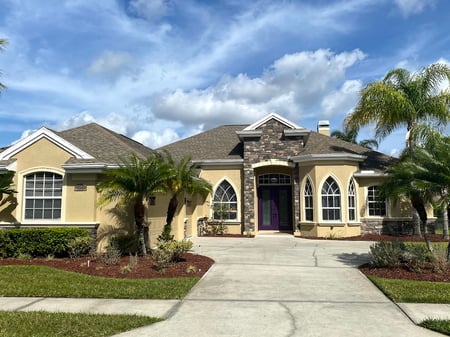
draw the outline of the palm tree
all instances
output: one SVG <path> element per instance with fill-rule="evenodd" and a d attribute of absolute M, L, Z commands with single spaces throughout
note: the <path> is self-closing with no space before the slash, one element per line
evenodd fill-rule
<path fill-rule="evenodd" d="M 331 137 L 339 139 L 345 141 L 363 146 L 370 149 L 377 148 L 378 148 L 378 142 L 374 139 L 367 139 L 357 142 L 358 130 L 358 128 L 354 128 L 350 129 L 344 126 L 344 131 L 336 130 L 335 130 L 331 133 Z"/>
<path fill-rule="evenodd" d="M 156 154 L 152 155 L 146 159 L 142 159 L 133 154 L 129 160 L 123 160 L 119 167 L 108 171 L 104 180 L 97 186 L 97 190 L 102 193 L 101 204 L 117 201 L 124 205 L 131 205 L 133 208 L 136 233 L 140 243 L 141 254 L 145 255 L 148 248 L 148 238 L 144 237 L 145 203 L 143 202 L 148 201 L 149 197 L 164 190 L 164 183 L 167 179 L 170 171 L 168 166 L 160 155 Z"/>
<path fill-rule="evenodd" d="M 362 91 L 360 99 L 354 111 L 346 117 L 345 127 L 351 129 L 360 127 L 375 122 L 375 137 L 381 140 L 399 127 L 406 126 L 407 130 L 407 146 L 412 148 L 416 145 L 415 129 L 418 124 L 425 121 L 440 124 L 446 124 L 450 119 L 450 94 L 450 90 L 439 91 L 440 85 L 450 78 L 450 68 L 443 64 L 436 63 L 422 69 L 421 73 L 411 73 L 405 69 L 397 68 L 387 73 L 383 80 L 368 84 Z M 421 236 L 420 223 L 415 223 L 415 234 Z"/>
<path fill-rule="evenodd" d="M 13 195 L 11 194 L 18 193 L 12 188 L 13 182 L 13 178 L 15 174 L 16 173 L 12 171 L 8 171 L 5 173 L 1 173 L 0 176 L 0 202 L 2 199 L 4 194 L 9 195 Z"/>
<path fill-rule="evenodd" d="M 3 51 L 5 46 L 9 43 L 8 42 L 6 39 L 0 39 L 0 51 Z M 5 85 L 0 82 L 0 92 L 1 94 L 1 89 L 5 89 L 6 87 Z M 1 76 L 1 71 L 0 74 Z"/>
<path fill-rule="evenodd" d="M 171 235 L 172 223 L 179 205 L 180 197 L 186 194 L 186 193 L 191 195 L 195 194 L 206 195 L 212 191 L 212 187 L 210 183 L 203 179 L 198 177 L 198 165 L 191 162 L 191 158 L 188 156 L 183 157 L 177 164 L 169 153 L 165 152 L 166 161 L 171 169 L 171 173 L 165 183 L 165 189 L 171 196 L 168 206 L 165 226 L 159 240 L 167 241 L 172 240 L 173 236 Z"/>
<path fill-rule="evenodd" d="M 450 90 L 439 91 L 440 86 L 446 80 L 450 80 L 450 68 L 444 64 L 436 63 L 424 68 L 420 73 L 411 73 L 407 70 L 398 68 L 387 73 L 383 80 L 368 84 L 362 91 L 360 99 L 354 111 L 345 119 L 345 126 L 351 129 L 360 127 L 375 122 L 375 138 L 382 139 L 401 126 L 407 126 L 407 145 L 412 148 L 415 144 L 415 139 L 411 136 L 417 124 L 423 121 L 433 121 L 445 125 L 450 119 L 449 105 L 450 99 Z"/>

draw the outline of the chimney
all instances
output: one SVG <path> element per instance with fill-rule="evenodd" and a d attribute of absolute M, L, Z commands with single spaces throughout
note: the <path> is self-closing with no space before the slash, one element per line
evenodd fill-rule
<path fill-rule="evenodd" d="M 318 133 L 323 135 L 330 136 L 330 122 L 327 120 L 319 120 L 317 126 L 317 131 Z"/>

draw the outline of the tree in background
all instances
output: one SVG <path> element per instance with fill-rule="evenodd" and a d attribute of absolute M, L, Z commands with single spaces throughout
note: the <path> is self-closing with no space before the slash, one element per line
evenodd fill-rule
<path fill-rule="evenodd" d="M 1 39 L 0 37 L 0 51 L 3 51 L 5 46 L 9 43 L 8 42 L 6 39 Z M 0 92 L 1 94 L 1 90 L 6 88 L 6 86 L 0 82 Z M 0 74 L 1 76 L 1 71 Z"/>
<path fill-rule="evenodd" d="M 344 127 L 344 131 L 336 130 L 335 130 L 331 133 L 331 137 L 343 140 L 352 143 L 360 145 L 367 148 L 371 149 L 375 148 L 376 149 L 378 148 L 378 144 L 377 140 L 373 139 L 368 139 L 362 140 L 358 142 L 357 140 L 358 132 L 359 132 L 358 128 L 349 129 Z"/>
<path fill-rule="evenodd" d="M 354 111 L 348 115 L 345 121 L 346 128 L 353 129 L 373 123 L 375 124 L 375 138 L 381 139 L 387 136 L 399 127 L 406 126 L 407 132 L 407 146 L 412 147 L 416 144 L 412 135 L 417 124 L 424 121 L 445 124 L 450 120 L 450 92 L 448 87 L 443 90 L 439 90 L 446 80 L 450 81 L 450 68 L 444 64 L 436 63 L 422 69 L 421 73 L 412 73 L 405 69 L 397 68 L 387 73 L 383 80 L 370 83 L 362 90 L 360 99 Z"/>
<path fill-rule="evenodd" d="M 0 176 L 0 201 L 2 201 L 3 197 L 4 194 L 9 195 L 13 195 L 11 194 L 18 193 L 14 190 L 13 185 L 13 178 L 15 174 L 16 173 L 12 171 L 8 171 L 5 173 L 1 173 Z"/>

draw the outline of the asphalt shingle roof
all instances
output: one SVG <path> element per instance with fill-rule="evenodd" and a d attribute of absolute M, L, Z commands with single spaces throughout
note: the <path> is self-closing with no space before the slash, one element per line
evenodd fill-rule
<path fill-rule="evenodd" d="M 72 158 L 67 163 L 106 163 L 111 164 L 118 163 L 119 158 L 128 159 L 132 153 L 144 158 L 148 157 L 154 150 L 125 136 L 118 134 L 95 123 L 91 123 L 86 125 L 55 133 L 66 140 L 94 157 L 96 159 L 78 159 Z"/>
<path fill-rule="evenodd" d="M 243 159 L 243 145 L 235 131 L 241 131 L 249 125 L 224 125 L 162 147 L 157 150 L 166 150 L 171 153 L 174 159 L 179 159 L 186 155 L 190 155 L 193 160 L 208 160 Z M 395 158 L 389 156 L 362 146 L 310 131 L 309 135 L 305 137 L 305 146 L 298 156 L 306 155 L 335 154 L 353 154 L 366 156 L 368 158 L 361 165 L 361 169 L 372 169 L 381 170 L 395 162 Z"/>

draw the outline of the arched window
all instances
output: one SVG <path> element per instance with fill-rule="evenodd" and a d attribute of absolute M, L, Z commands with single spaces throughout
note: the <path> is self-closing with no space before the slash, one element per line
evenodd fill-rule
<path fill-rule="evenodd" d="M 334 179 L 329 176 L 324 183 L 321 190 L 322 196 L 322 220 L 339 220 L 341 219 L 340 215 L 341 211 L 340 190 L 338 185 Z"/>
<path fill-rule="evenodd" d="M 369 187 L 368 188 L 368 198 L 367 196 L 368 208 L 369 216 L 386 216 L 386 203 L 385 199 L 381 198 L 379 194 L 379 187 L 377 186 L 371 186 Z"/>
<path fill-rule="evenodd" d="M 217 188 L 214 194 L 213 203 L 213 218 L 216 220 L 237 220 L 237 199 L 236 192 L 228 181 L 224 180 Z"/>
<path fill-rule="evenodd" d="M 309 178 L 308 177 L 305 184 L 304 193 L 304 202 L 305 220 L 309 221 L 313 221 L 314 208 L 313 205 L 313 191 L 311 182 Z"/>
<path fill-rule="evenodd" d="M 56 220 L 61 218 L 62 188 L 63 177 L 58 174 L 50 172 L 37 172 L 25 176 L 25 207 L 24 218 L 27 220 Z"/>
<path fill-rule="evenodd" d="M 348 189 L 348 211 L 349 221 L 355 221 L 356 219 L 356 191 L 355 186 L 353 178 L 350 182 Z"/>

